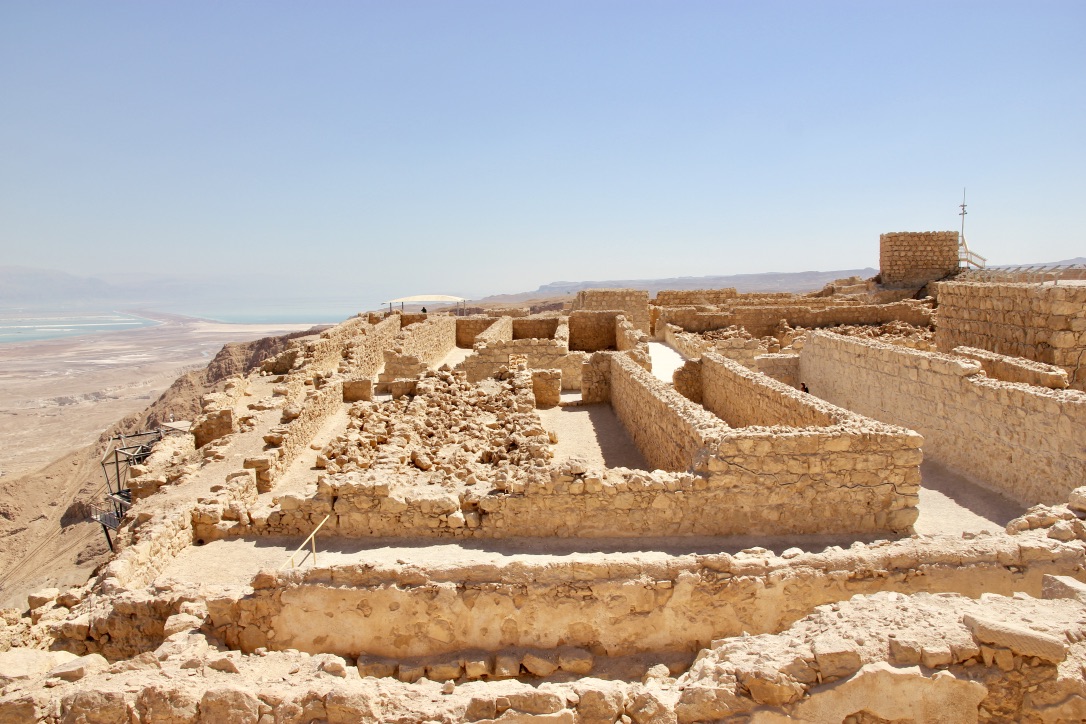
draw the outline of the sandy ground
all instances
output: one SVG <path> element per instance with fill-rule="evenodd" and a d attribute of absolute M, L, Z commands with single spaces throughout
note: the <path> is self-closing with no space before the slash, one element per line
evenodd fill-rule
<path fill-rule="evenodd" d="M 560 462 L 574 457 L 583 459 L 591 468 L 621 467 L 648 470 L 648 464 L 626 431 L 609 404 L 593 404 L 537 410 L 545 429 L 556 434 L 558 443 L 554 446 L 555 461 Z"/>
<path fill-rule="evenodd" d="M 126 415 L 143 410 L 183 372 L 205 366 L 224 344 L 307 329 L 312 325 L 244 325 L 224 324 L 171 315 L 144 313 L 162 322 L 157 326 L 132 330 L 0 346 L 0 477 L 16 476 L 41 468 L 72 449 L 93 443 L 102 431 Z"/>
<path fill-rule="evenodd" d="M 653 375 L 659 379 L 670 384 L 672 383 L 674 371 L 683 366 L 685 359 L 676 351 L 668 345 L 660 342 L 649 342 L 649 349 Z"/>

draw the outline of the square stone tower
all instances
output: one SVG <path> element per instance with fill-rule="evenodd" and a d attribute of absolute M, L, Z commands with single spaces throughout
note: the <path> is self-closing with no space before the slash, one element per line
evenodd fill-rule
<path fill-rule="evenodd" d="M 942 231 L 938 232 L 894 232 L 880 235 L 880 269 L 882 284 L 890 286 L 922 286 L 931 281 L 941 279 L 959 269 L 959 235 L 957 231 Z"/>

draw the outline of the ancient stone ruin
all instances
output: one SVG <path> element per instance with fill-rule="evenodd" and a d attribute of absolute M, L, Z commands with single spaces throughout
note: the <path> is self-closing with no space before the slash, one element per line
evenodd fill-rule
<path fill-rule="evenodd" d="M 812 294 L 741 294 L 732 289 L 689 291 L 588 290 L 567 309 L 490 311 L 482 314 L 364 314 L 305 338 L 207 396 L 190 433 L 165 435 L 127 474 L 131 505 L 117 527 L 115 556 L 84 587 L 31 595 L 26 612 L 4 612 L 6 652 L 0 654 L 0 722 L 688 722 L 1069 722 L 1086 720 L 1086 282 L 957 278 L 956 233 L 883 234 L 881 277 L 845 280 Z"/>

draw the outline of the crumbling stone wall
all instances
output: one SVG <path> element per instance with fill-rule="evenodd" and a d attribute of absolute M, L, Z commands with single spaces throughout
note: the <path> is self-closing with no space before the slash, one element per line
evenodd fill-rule
<path fill-rule="evenodd" d="M 701 358 L 703 389 L 717 396 L 713 403 L 743 422 L 771 423 L 771 416 L 755 412 L 775 394 L 778 426 L 731 428 L 725 421 L 666 385 L 622 355 L 611 355 L 611 404 L 620 420 L 649 463 L 662 469 L 689 470 L 707 476 L 709 488 L 729 491 L 716 505 L 714 525 L 720 530 L 770 532 L 775 525 L 801 526 L 805 532 L 880 530 L 904 530 L 917 519 L 922 437 L 910 430 L 889 426 L 819 402 L 765 376 L 749 372 L 736 363 L 709 353 Z M 790 427 L 785 435 L 780 424 L 793 419 L 808 427 Z M 732 398 L 722 400 L 725 383 Z"/>
<path fill-rule="evenodd" d="M 547 317 L 526 317 L 513 320 L 513 340 L 537 338 L 535 339 L 554 339 L 558 328 L 564 319 L 558 316 L 551 316 Z"/>
<path fill-rule="evenodd" d="M 959 270 L 959 235 L 957 231 L 936 232 L 894 232 L 880 235 L 880 272 L 883 285 L 896 286 L 922 286 L 931 281 L 941 279 Z"/>
<path fill-rule="evenodd" d="M 594 310 L 598 311 L 613 310 L 620 310 L 632 324 L 646 334 L 651 334 L 649 306 L 649 295 L 647 291 L 630 289 L 592 289 L 579 291 L 571 306 L 571 310 Z"/>
<path fill-rule="evenodd" d="M 621 656 L 664 651 L 695 653 L 721 637 L 778 632 L 807 615 L 813 607 L 880 592 L 956 592 L 974 599 L 984 593 L 1009 596 L 1017 590 L 1039 595 L 1044 575 L 1076 573 L 1082 547 L 1041 538 L 1020 541 L 994 536 L 974 539 L 909 539 L 858 550 L 830 549 L 808 553 L 792 548 L 785 559 L 761 548 L 742 553 L 675 557 L 662 562 L 557 559 L 544 565 L 500 565 L 464 562 L 431 569 L 378 568 L 365 564 L 261 572 L 253 580 L 251 593 L 226 593 L 208 600 L 212 632 L 234 648 L 330 652 L 349 657 L 372 656 L 398 660 L 463 652 L 498 652 L 520 648 L 553 651 L 564 646 L 587 647 L 597 656 Z M 615 610 L 636 614 L 615 617 Z"/>
<path fill-rule="evenodd" d="M 456 318 L 456 346 L 460 348 L 469 349 L 473 347 L 476 341 L 476 337 L 495 323 L 496 317 L 478 315 L 474 315 L 467 317 L 460 317 Z"/>
<path fill-rule="evenodd" d="M 643 370 L 625 355 L 615 354 L 610 356 L 610 401 L 619 419 L 649 464 L 661 470 L 679 471 L 692 470 L 703 453 L 716 447 L 728 428 L 722 420 L 700 406 L 689 401 L 668 385 Z"/>
<path fill-rule="evenodd" d="M 562 390 L 581 390 L 581 369 L 586 356 L 581 352 L 570 352 L 568 347 L 569 331 L 565 317 L 548 317 L 543 318 L 500 319 L 475 339 L 474 354 L 465 359 L 463 366 L 469 381 L 476 382 L 496 375 L 501 369 L 510 367 L 510 356 L 523 357 L 531 369 L 559 369 L 562 374 Z M 518 323 L 521 334 L 534 333 L 546 335 L 542 337 L 519 337 L 516 331 Z"/>
<path fill-rule="evenodd" d="M 569 329 L 569 344 L 571 350 L 592 352 L 617 349 L 616 328 L 616 319 L 624 313 L 619 310 L 594 310 L 590 311 L 580 310 L 571 312 L 568 323 Z"/>
<path fill-rule="evenodd" d="M 675 325 L 689 332 L 703 332 L 725 328 L 735 325 L 742 326 L 754 337 L 772 336 L 782 320 L 792 327 L 819 328 L 839 325 L 878 324 L 894 321 L 903 321 L 916 326 L 926 327 L 932 323 L 931 306 L 914 300 L 883 304 L 837 303 L 817 307 L 804 297 L 801 304 L 727 307 L 709 311 L 696 307 L 669 307 L 661 310 L 658 323 Z"/>
<path fill-rule="evenodd" d="M 1061 367 L 1067 371 L 1071 388 L 1086 390 L 1086 283 L 1035 284 L 944 282 L 936 285 L 939 307 L 935 338 L 937 349 L 947 352 L 958 346 L 968 346 Z"/>
<path fill-rule="evenodd" d="M 726 303 L 737 298 L 739 294 L 735 288 L 719 288 L 717 289 L 680 290 L 663 290 L 658 292 L 652 303 L 657 306 L 717 305 Z"/>
<path fill-rule="evenodd" d="M 320 388 L 308 391 L 304 399 L 297 404 L 286 408 L 280 425 L 271 429 L 264 439 L 270 446 L 263 454 L 244 459 L 244 467 L 255 470 L 259 492 L 270 492 L 276 478 L 288 469 L 300 452 L 307 448 L 316 433 L 328 417 L 343 406 L 343 382 L 339 378 L 324 383 Z"/>
<path fill-rule="evenodd" d="M 972 359 L 980 363 L 983 370 L 991 378 L 1009 382 L 1017 382 L 1055 389 L 1066 389 L 1069 385 L 1067 371 L 1058 367 L 1018 357 L 1003 355 L 975 348 L 962 346 L 953 348 L 952 354 Z"/>
<path fill-rule="evenodd" d="M 825 427 L 843 422 L 853 416 L 761 373 L 752 371 L 734 361 L 713 353 L 707 353 L 701 359 L 702 395 L 704 407 L 733 427 L 784 425 L 790 427 Z"/>
<path fill-rule="evenodd" d="M 456 345 L 456 318 L 448 315 L 428 315 L 425 320 L 404 327 L 393 342 L 391 348 L 384 351 L 384 369 L 379 376 L 379 389 L 386 388 L 391 381 L 402 379 L 413 379 L 446 357 Z"/>
<path fill-rule="evenodd" d="M 765 354 L 756 356 L 754 360 L 757 371 L 777 380 L 796 389 L 800 389 L 801 382 L 799 372 L 799 354 L 779 353 L 777 354 Z"/>
<path fill-rule="evenodd" d="M 859 413 L 919 431 L 925 437 L 925 453 L 942 464 L 1026 504 L 1062 502 L 1086 477 L 1086 451 L 1082 444 L 1082 432 L 1086 427 L 1086 393 L 1073 390 L 1056 390 L 989 379 L 975 360 L 916 350 L 822 331 L 810 334 L 800 356 L 800 374 L 812 394 Z"/>

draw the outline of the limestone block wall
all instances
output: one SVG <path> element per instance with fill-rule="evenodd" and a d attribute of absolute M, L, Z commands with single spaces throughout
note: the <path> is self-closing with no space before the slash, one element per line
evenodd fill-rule
<path fill-rule="evenodd" d="M 658 292 L 652 303 L 657 306 L 721 305 L 735 299 L 740 295 L 735 288 L 721 288 L 717 289 L 679 290 L 663 290 Z"/>
<path fill-rule="evenodd" d="M 778 632 L 810 613 L 813 607 L 880 592 L 954 592 L 977 599 L 983 592 L 1008 596 L 1019 590 L 1038 597 L 1045 574 L 1081 576 L 1082 546 L 1046 539 L 991 536 L 967 540 L 920 538 L 890 542 L 858 550 L 834 548 L 785 560 L 769 552 L 678 556 L 659 561 L 626 558 L 619 564 L 606 556 L 559 558 L 542 565 L 457 561 L 431 570 L 363 564 L 259 572 L 249 588 L 218 593 L 207 600 L 211 632 L 233 648 L 251 652 L 258 647 L 332 653 L 352 657 L 368 656 L 433 664 L 435 657 L 460 652 L 498 652 L 513 649 L 560 650 L 564 647 L 583 647 L 599 658 L 671 651 L 693 654 L 721 637 Z"/>
<path fill-rule="evenodd" d="M 509 316 L 502 316 L 493 321 L 485 330 L 477 335 L 475 339 L 475 346 L 482 345 L 489 345 L 497 342 L 508 341 L 512 341 L 513 337 L 513 318 Z"/>
<path fill-rule="evenodd" d="M 455 346 L 456 338 L 456 318 L 448 315 L 427 315 L 426 319 L 404 327 L 394 340 L 390 349 L 384 350 L 384 369 L 378 380 L 384 385 L 394 380 L 414 378 L 446 357 Z"/>
<path fill-rule="evenodd" d="M 630 289 L 591 289 L 579 291 L 571 306 L 571 310 L 620 310 L 632 324 L 646 334 L 651 334 L 649 306 L 649 295 L 647 291 Z"/>
<path fill-rule="evenodd" d="M 951 354 L 972 359 L 980 363 L 983 370 L 991 378 L 1009 382 L 1017 382 L 1055 389 L 1066 389 L 1069 385 L 1067 372 L 1062 368 L 1018 357 L 1003 355 L 975 348 L 962 346 L 953 348 Z"/>
<path fill-rule="evenodd" d="M 278 436 L 278 442 L 263 454 L 245 459 L 245 467 L 256 470 L 259 492 L 270 492 L 277 477 L 287 470 L 301 452 L 307 448 L 314 436 L 330 415 L 334 414 L 343 404 L 343 381 L 337 378 L 327 382 L 318 390 L 309 390 L 301 403 L 298 415 L 288 422 L 284 422 L 273 430 Z"/>
<path fill-rule="evenodd" d="M 536 338 L 541 339 L 554 339 L 557 330 L 562 319 L 556 315 L 549 317 L 529 317 L 513 319 L 513 340 Z"/>
<path fill-rule="evenodd" d="M 810 398 L 778 382 L 709 352 L 701 358 L 701 375 L 706 406 L 696 404 L 621 355 L 611 355 L 611 405 L 649 464 L 669 470 L 690 470 L 707 477 L 709 490 L 728 491 L 715 503 L 714 524 L 719 530 L 767 532 L 784 521 L 807 532 L 905 530 L 917 517 L 921 436 L 910 430 L 883 424 Z M 735 429 L 707 409 L 716 406 L 739 423 L 760 425 Z M 768 406 L 780 416 L 776 423 L 757 409 Z M 723 400 L 723 389 L 731 395 Z"/>
<path fill-rule="evenodd" d="M 783 425 L 791 427 L 824 427 L 844 422 L 854 416 L 761 373 L 749 370 L 739 363 L 714 353 L 707 353 L 701 358 L 702 395 L 704 407 L 733 427 L 766 426 Z"/>
<path fill-rule="evenodd" d="M 757 371 L 762 373 L 795 389 L 799 389 L 802 381 L 799 374 L 799 354 L 777 353 L 779 354 L 765 354 L 756 356 L 754 360 Z"/>
<path fill-rule="evenodd" d="M 374 378 L 382 368 L 384 363 L 383 351 L 392 345 L 401 328 L 399 315 L 391 315 L 372 324 L 366 325 L 358 325 L 356 333 L 346 339 L 344 348 L 339 354 L 347 363 L 340 368 L 356 377 Z M 334 359 L 334 353 L 329 349 L 329 360 Z"/>
<path fill-rule="evenodd" d="M 624 314 L 621 310 L 613 309 L 611 310 L 579 310 L 571 312 L 568 322 L 569 334 L 569 346 L 570 350 L 591 352 L 617 349 L 616 328 L 616 319 Z"/>
<path fill-rule="evenodd" d="M 957 231 L 935 232 L 895 232 L 880 235 L 880 273 L 883 285 L 920 286 L 959 271 L 959 235 Z"/>
<path fill-rule="evenodd" d="M 583 352 L 569 352 L 566 346 L 558 340 L 533 338 L 517 340 L 499 341 L 484 344 L 477 344 L 473 355 L 464 360 L 463 367 L 470 382 L 476 382 L 496 375 L 501 368 L 509 366 L 510 355 L 519 355 L 525 357 L 530 368 L 537 369 L 558 369 L 562 371 L 562 388 L 566 390 L 581 390 L 581 369 L 586 356 Z"/>
<path fill-rule="evenodd" d="M 975 360 L 905 348 L 874 341 L 822 332 L 812 333 L 800 354 L 800 374 L 813 395 L 868 416 L 919 431 L 924 437 L 926 454 L 950 468 L 1025 504 L 1061 503 L 1086 477 L 1086 393 L 1073 390 L 1056 390 L 989 379 Z"/>
<path fill-rule="evenodd" d="M 706 451 L 719 445 L 719 441 L 727 431 L 727 425 L 712 413 L 686 399 L 671 387 L 645 371 L 624 355 L 610 355 L 610 402 L 616 414 L 649 464 L 658 469 L 676 471 L 692 470 Z"/>
<path fill-rule="evenodd" d="M 470 349 L 474 346 L 477 336 L 483 332 L 496 322 L 496 318 L 488 316 L 475 315 L 468 317 L 460 317 L 456 318 L 456 346 L 460 348 Z"/>
<path fill-rule="evenodd" d="M 707 311 L 694 307 L 670 307 L 661 309 L 658 324 L 674 324 L 686 331 L 697 333 L 726 328 L 733 325 L 743 326 L 753 337 L 772 336 L 783 319 L 792 327 L 817 328 L 846 324 L 880 324 L 892 321 L 903 321 L 916 326 L 929 326 L 932 322 L 933 312 L 931 306 L 912 300 L 885 304 L 842 303 L 820 306 L 806 304 L 739 306 Z"/>
<path fill-rule="evenodd" d="M 672 324 L 662 324 L 664 341 L 688 360 L 699 359 L 708 348 L 708 344 L 699 336 L 685 331 L 679 326 Z"/>
<path fill-rule="evenodd" d="M 1035 284 L 944 282 L 936 285 L 939 308 L 935 339 L 938 350 L 945 352 L 959 346 L 968 346 L 1057 366 L 1067 370 L 1071 388 L 1086 390 L 1086 283 Z"/>

